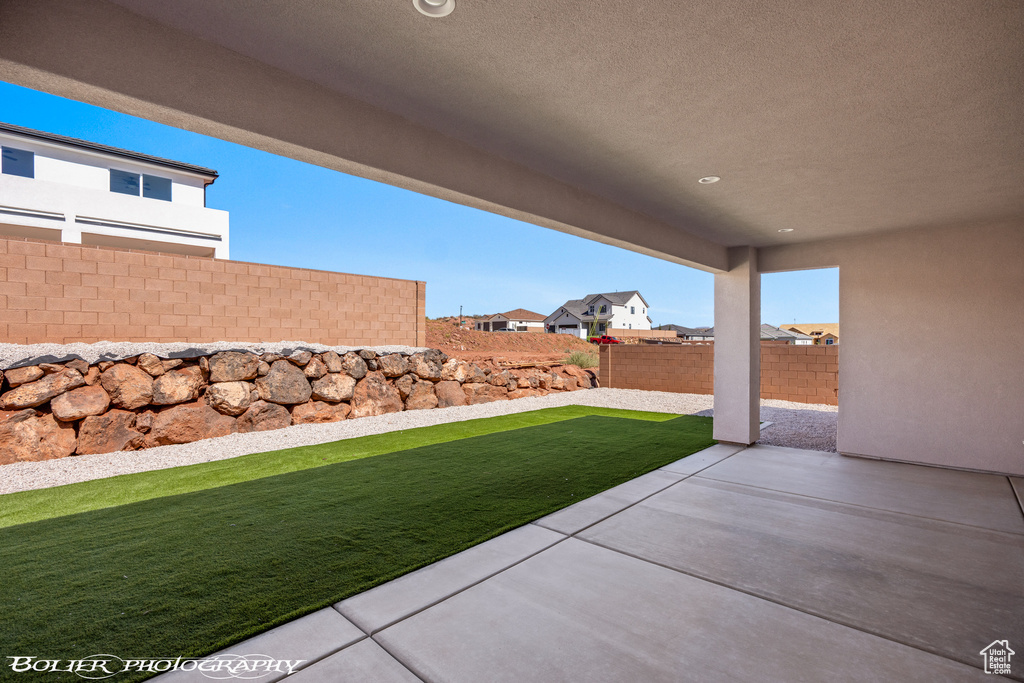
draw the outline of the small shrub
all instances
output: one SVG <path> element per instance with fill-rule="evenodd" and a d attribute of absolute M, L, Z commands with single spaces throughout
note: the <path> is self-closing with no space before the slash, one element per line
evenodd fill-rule
<path fill-rule="evenodd" d="M 563 364 L 570 365 L 575 365 L 583 369 L 597 367 L 599 364 L 598 355 L 579 350 L 571 352 L 563 361 Z"/>

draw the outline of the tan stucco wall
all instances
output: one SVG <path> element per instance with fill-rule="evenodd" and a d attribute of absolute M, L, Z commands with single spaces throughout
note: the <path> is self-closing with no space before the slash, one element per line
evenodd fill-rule
<path fill-rule="evenodd" d="M 840 271 L 840 319 L 843 329 L 839 382 L 840 400 L 838 442 L 839 452 L 954 467 L 1024 475 L 1024 222 L 907 232 L 883 237 L 759 250 L 761 272 L 839 265 Z"/>

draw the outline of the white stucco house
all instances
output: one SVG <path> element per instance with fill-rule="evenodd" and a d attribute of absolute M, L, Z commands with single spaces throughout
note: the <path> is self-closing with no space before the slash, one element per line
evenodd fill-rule
<path fill-rule="evenodd" d="M 544 320 L 545 329 L 551 333 L 566 333 L 586 338 L 596 318 L 597 324 L 596 333 L 603 334 L 615 329 L 628 330 L 651 330 L 651 320 L 648 314 L 648 305 L 639 292 L 633 291 L 595 294 L 589 294 L 581 300 L 569 300 Z"/>
<path fill-rule="evenodd" d="M 495 331 L 504 330 L 518 332 L 545 332 L 544 319 L 543 315 L 522 308 L 518 308 L 508 312 L 495 314 L 476 321 L 475 328 L 479 331 Z"/>
<path fill-rule="evenodd" d="M 66 242 L 202 256 L 229 257 L 229 212 L 206 208 L 206 188 L 219 177 L 215 170 L 0 122 L 0 146 L 3 150 L 0 171 L 0 235 L 36 238 Z"/>

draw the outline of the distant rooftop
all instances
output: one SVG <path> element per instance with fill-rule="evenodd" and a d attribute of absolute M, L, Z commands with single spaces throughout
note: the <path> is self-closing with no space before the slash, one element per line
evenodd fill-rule
<path fill-rule="evenodd" d="M 219 175 L 217 171 L 207 168 L 124 149 L 84 140 L 27 128 L 11 124 L 0 122 L 0 132 L 42 141 L 54 143 L 132 160 L 156 165 L 176 170 L 208 177 L 210 185 Z"/>

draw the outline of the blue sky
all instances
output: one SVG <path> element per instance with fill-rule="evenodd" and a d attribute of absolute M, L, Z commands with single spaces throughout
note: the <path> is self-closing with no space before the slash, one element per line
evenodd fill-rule
<path fill-rule="evenodd" d="M 568 299 L 605 291 L 638 289 L 648 302 L 654 324 L 673 323 L 692 327 L 713 324 L 713 276 L 703 272 L 474 209 L 93 106 L 0 82 L 0 121 L 120 147 L 216 169 L 221 177 L 208 189 L 207 206 L 230 211 L 231 257 L 238 260 L 427 281 L 427 316 L 457 315 L 461 304 L 465 314 L 501 312 L 521 307 L 547 315 Z M 762 276 L 762 320 L 776 325 L 795 322 L 833 322 L 838 320 L 838 273 L 836 269 Z"/>

